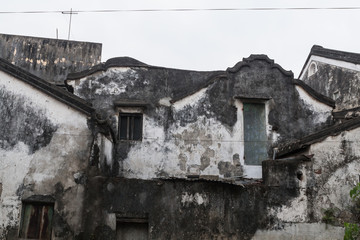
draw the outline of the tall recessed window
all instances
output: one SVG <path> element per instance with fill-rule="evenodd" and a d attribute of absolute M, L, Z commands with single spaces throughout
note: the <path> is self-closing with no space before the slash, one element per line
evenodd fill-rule
<path fill-rule="evenodd" d="M 266 128 L 265 103 L 243 103 L 244 130 L 244 151 L 245 163 L 248 165 L 261 165 L 262 161 L 267 159 L 267 141 Z"/>
<path fill-rule="evenodd" d="M 128 113 L 120 113 L 119 116 L 119 139 L 122 140 L 132 140 L 141 141 L 142 139 L 142 123 L 143 119 L 142 118 L 142 114 Z"/>

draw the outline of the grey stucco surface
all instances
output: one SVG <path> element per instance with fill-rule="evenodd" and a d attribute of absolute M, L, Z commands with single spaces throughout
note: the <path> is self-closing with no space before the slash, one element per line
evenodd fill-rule
<path fill-rule="evenodd" d="M 317 66 L 317 70 L 315 74 L 308 76 L 308 70 L 306 70 L 304 76 L 303 81 L 314 89 L 322 94 L 331 98 L 336 101 L 336 105 L 338 110 L 354 108 L 360 105 L 359 96 L 360 96 L 358 88 L 360 81 L 360 75 L 359 71 L 357 71 L 334 65 L 324 63 L 316 61 Z"/>
<path fill-rule="evenodd" d="M 81 71 L 100 63 L 101 59 L 101 55 L 102 45 L 98 43 L 82 42 L 71 41 L 55 39 L 49 39 L 33 37 L 12 35 L 0 34 L 0 57 L 25 70 L 52 83 L 62 84 L 68 73 Z"/>

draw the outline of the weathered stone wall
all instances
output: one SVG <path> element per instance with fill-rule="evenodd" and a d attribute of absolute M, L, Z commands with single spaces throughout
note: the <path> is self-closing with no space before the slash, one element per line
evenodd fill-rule
<path fill-rule="evenodd" d="M 358 213 L 355 209 L 354 204 L 351 200 L 349 194 L 350 190 L 359 182 L 360 162 L 360 144 L 359 139 L 360 129 L 357 128 L 352 130 L 343 132 L 336 136 L 330 136 L 318 143 L 311 145 L 309 153 L 314 155 L 314 163 L 312 171 L 312 188 L 315 194 L 312 195 L 312 205 L 308 207 L 309 214 L 316 220 L 321 220 L 323 213 L 322 209 L 333 209 L 337 222 L 341 224 L 345 221 L 349 222 L 358 220 Z"/>
<path fill-rule="evenodd" d="M 327 223 L 330 227 L 330 233 L 334 234 L 331 239 L 342 239 L 344 232 L 344 222 L 349 222 L 354 223 L 358 222 L 359 211 L 356 203 L 351 200 L 349 192 L 359 181 L 360 161 L 359 140 L 360 128 L 351 129 L 334 136 L 329 136 L 318 142 L 313 144 L 302 153 L 312 156 L 311 161 L 304 162 L 301 164 L 296 164 L 295 157 L 291 157 L 281 160 L 268 160 L 263 163 L 265 172 L 264 177 L 265 185 L 271 187 L 287 185 L 299 188 L 299 195 L 292 199 L 288 203 L 277 206 L 269 206 L 267 213 L 269 217 L 275 219 L 277 224 L 282 223 L 280 228 L 271 228 L 259 230 L 256 235 L 260 239 L 275 239 L 279 237 L 295 235 L 307 231 L 301 239 L 309 239 L 316 236 L 316 239 L 325 239 L 329 234 L 320 223 Z M 317 223 L 317 230 L 309 223 Z M 296 174 L 298 179 L 290 178 Z M 292 226 L 288 223 L 295 224 Z"/>
<path fill-rule="evenodd" d="M 360 71 L 359 65 L 337 61 L 335 61 L 331 64 L 320 61 L 321 59 L 317 60 L 319 61 L 314 60 L 311 62 L 316 64 L 318 70 L 312 75 L 310 77 L 308 73 L 309 69 L 306 69 L 301 80 L 302 80 L 307 84 L 317 91 L 324 95 L 329 97 L 336 101 L 336 107 L 338 110 L 351 108 L 358 107 L 360 103 L 360 97 L 358 89 L 360 82 Z M 339 63 L 343 63 L 340 66 L 334 65 Z"/>
<path fill-rule="evenodd" d="M 0 34 L 0 57 L 25 70 L 33 74 L 50 82 L 62 85 L 68 73 L 80 71 L 87 69 L 101 62 L 101 55 L 102 45 L 98 43 L 82 42 L 71 41 L 55 39 L 38 38 L 34 37 Z"/>
<path fill-rule="evenodd" d="M 5 73 L 0 71 L 0 181 L 1 185 L 0 198 L 0 239 L 18 239 L 19 226 L 21 217 L 22 200 L 42 198 L 55 198 L 54 215 L 52 225 L 53 239 L 73 239 L 82 229 L 82 208 L 84 193 L 84 186 L 86 179 L 85 173 L 88 165 L 92 138 L 92 134 L 87 125 L 87 116 L 81 113 L 21 81 Z"/>
<path fill-rule="evenodd" d="M 298 194 L 297 189 L 284 187 L 269 188 L 260 185 L 244 186 L 218 182 L 197 180 L 193 181 L 177 179 L 169 180 L 147 180 L 116 178 L 93 177 L 89 181 L 92 187 L 87 193 L 87 218 L 83 239 L 115 239 L 116 222 L 123 219 L 136 221 L 138 219 L 144 219 L 148 224 L 148 239 L 251 239 L 257 230 L 267 228 L 272 220 L 267 215 L 268 204 L 275 205 L 287 202 Z"/>
<path fill-rule="evenodd" d="M 101 118 L 109 123 L 115 136 L 118 132 L 118 111 L 135 111 L 136 108 L 117 107 L 116 102 L 122 100 L 138 100 L 148 103 L 146 107 L 136 109 L 143 113 L 143 141 L 117 141 L 115 148 L 115 160 L 112 174 L 133 178 L 148 179 L 162 177 L 185 177 L 189 175 L 211 175 L 226 178 L 240 176 L 261 178 L 261 166 L 247 166 L 244 161 L 243 110 L 243 99 L 253 99 L 253 101 L 265 103 L 266 113 L 266 125 L 268 153 L 272 158 L 272 148 L 274 144 L 298 138 L 331 123 L 331 112 L 332 108 L 314 99 L 300 87 L 294 84 L 292 73 L 285 71 L 265 56 L 252 56 L 227 71 L 219 72 L 196 72 L 161 68 L 144 65 L 137 67 L 121 67 L 114 64 L 110 67 L 67 82 L 74 88 L 74 94 L 93 103 L 94 107 L 102 114 Z"/>

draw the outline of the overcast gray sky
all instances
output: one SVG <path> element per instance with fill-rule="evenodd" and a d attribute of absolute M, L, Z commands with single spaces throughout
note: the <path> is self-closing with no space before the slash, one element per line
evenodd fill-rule
<path fill-rule="evenodd" d="M 175 12 L 171 11 L 149 12 L 84 13 L 73 15 L 70 40 L 98 42 L 103 44 L 102 61 L 119 56 L 130 56 L 148 64 L 174 68 L 198 70 L 224 70 L 251 54 L 266 54 L 277 63 L 287 70 L 292 70 L 297 78 L 312 46 L 316 44 L 328 48 L 360 53 L 360 34 L 359 30 L 360 16 L 360 10 L 288 10 L 266 11 L 242 11 L 205 11 Z M 101 1 L 81 0 L 42 1 L 14 0 L 1 2 L 0 11 L 31 11 L 35 10 L 46 11 L 86 10 L 163 9 L 189 8 L 193 9 L 218 8 L 319 7 L 360 7 L 360 0 L 340 0 L 336 1 L 326 0 L 286 0 L 247 1 L 233 0 L 126 0 Z M 59 38 L 64 39 L 68 38 L 69 15 L 58 13 L 34 14 L 22 14 L 0 14 L 0 33 L 56 38 L 56 28 L 59 33 Z"/>

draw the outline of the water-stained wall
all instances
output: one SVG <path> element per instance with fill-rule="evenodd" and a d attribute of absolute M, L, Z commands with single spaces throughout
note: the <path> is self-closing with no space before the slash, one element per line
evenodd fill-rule
<path fill-rule="evenodd" d="M 0 71 L 0 181 L 1 185 L 0 198 L 0 239 L 18 239 L 23 201 L 41 202 L 46 201 L 54 206 L 54 215 L 52 221 L 52 239 L 73 239 L 82 229 L 82 208 L 86 178 L 85 174 L 88 164 L 92 139 L 92 133 L 88 127 L 88 116 L 61 102 L 24 82 L 5 73 Z"/>
<path fill-rule="evenodd" d="M 148 180 L 117 178 L 98 177 L 89 179 L 92 186 L 87 193 L 87 220 L 84 230 L 83 239 L 115 239 L 116 230 L 125 222 L 135 225 L 139 221 L 147 223 L 147 239 L 251 239 L 258 229 L 265 229 L 270 226 L 273 220 L 268 217 L 267 210 L 269 205 L 277 205 L 288 202 L 299 193 L 297 189 L 284 187 L 271 188 L 258 184 L 243 186 L 214 181 L 177 179 L 159 180 Z"/>
<path fill-rule="evenodd" d="M 260 230 L 254 235 L 261 239 L 274 239 L 287 234 L 289 235 L 303 234 L 304 239 L 324 239 L 328 238 L 335 239 L 342 239 L 344 235 L 344 223 L 354 223 L 358 222 L 359 210 L 356 202 L 351 199 L 350 192 L 359 182 L 360 161 L 359 138 L 360 131 L 359 127 L 359 119 L 353 119 L 353 120 L 336 125 L 328 129 L 329 134 L 325 135 L 320 132 L 318 138 L 313 138 L 312 143 L 301 151 L 303 160 L 299 161 L 299 152 L 289 155 L 285 159 L 265 161 L 263 171 L 266 172 L 264 180 L 266 186 L 281 186 L 285 185 L 298 188 L 298 195 L 286 203 L 278 206 L 273 205 L 269 205 L 267 211 L 268 217 L 272 218 L 276 224 L 266 230 Z M 320 225 L 322 223 L 329 224 L 330 230 Z M 288 177 L 296 176 L 295 181 L 289 181 Z M 316 223 L 315 225 L 308 223 Z"/>
<path fill-rule="evenodd" d="M 25 70 L 52 83 L 62 84 L 68 73 L 80 71 L 87 69 L 101 62 L 101 55 L 102 45 L 98 43 L 82 42 L 53 39 L 39 38 L 35 37 L 0 34 L 0 57 Z"/>
<path fill-rule="evenodd" d="M 336 101 L 336 106 L 337 110 L 348 109 L 358 107 L 360 103 L 359 100 L 359 93 L 358 88 L 360 81 L 360 69 L 359 64 L 348 63 L 343 61 L 327 59 L 323 57 L 317 57 L 311 60 L 301 77 L 303 81 L 317 91 L 331 98 Z M 311 66 L 312 70 L 308 70 Z"/>
<path fill-rule="evenodd" d="M 243 114 L 243 102 L 254 102 L 263 103 L 265 107 L 268 157 L 272 157 L 273 148 L 275 144 L 295 139 L 331 123 L 331 107 L 315 99 L 306 91 L 294 82 L 292 73 L 284 70 L 265 55 L 253 55 L 226 71 L 199 72 L 152 67 L 129 58 L 118 58 L 79 74 L 70 75 L 67 83 L 73 88 L 74 94 L 93 103 L 94 107 L 101 113 L 99 117 L 110 125 L 114 136 L 118 135 L 119 112 L 137 112 L 143 114 L 143 130 L 142 141 L 117 140 L 112 175 L 146 179 L 157 178 L 178 177 L 182 178 L 191 175 L 209 175 L 224 178 L 233 178 L 241 176 L 261 178 L 261 166 L 246 165 L 244 157 Z"/>
<path fill-rule="evenodd" d="M 354 222 L 358 221 L 358 211 L 356 205 L 351 199 L 349 193 L 352 188 L 359 182 L 360 161 L 360 150 L 359 140 L 360 128 L 355 129 L 343 132 L 335 136 L 329 136 L 322 141 L 311 145 L 309 149 L 309 154 L 314 154 L 311 178 L 311 188 L 312 190 L 311 199 L 312 204 L 308 206 L 308 210 L 309 218 L 317 221 L 321 220 L 324 215 L 324 210 L 328 209 L 333 210 L 335 220 L 333 221 L 338 225 L 342 226 L 344 222 Z"/>

